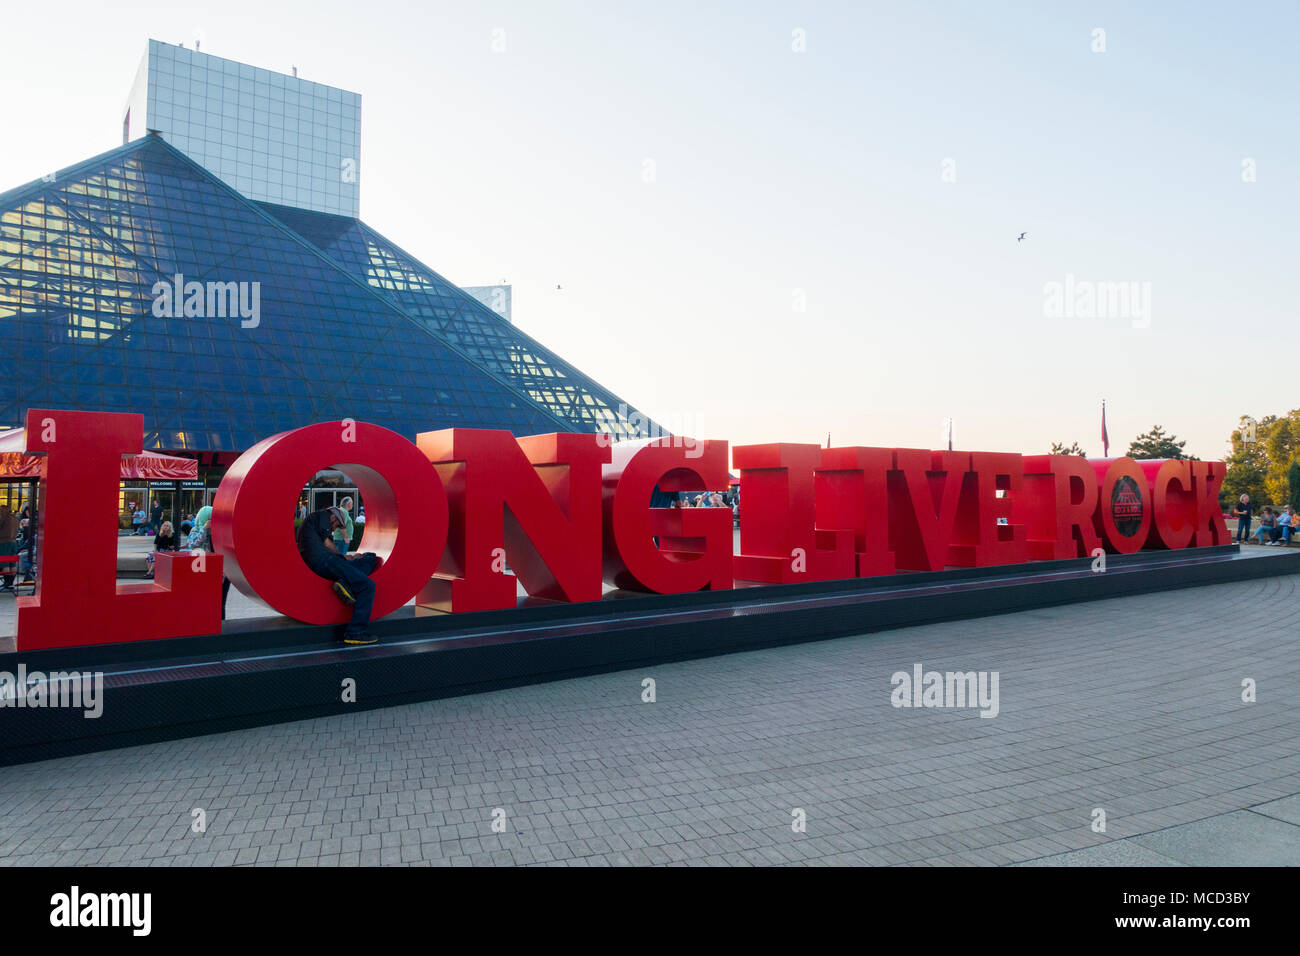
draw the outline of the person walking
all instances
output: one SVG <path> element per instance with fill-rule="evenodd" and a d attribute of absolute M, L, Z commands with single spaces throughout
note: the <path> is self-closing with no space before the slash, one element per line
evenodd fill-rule
<path fill-rule="evenodd" d="M 1240 497 L 1239 502 L 1233 513 L 1238 518 L 1236 541 L 1239 545 L 1250 540 L 1250 529 L 1252 508 L 1249 495 L 1243 493 Z"/>
<path fill-rule="evenodd" d="M 346 526 L 346 516 L 341 508 L 334 506 L 310 513 L 299 527 L 297 538 L 298 551 L 307 565 L 317 576 L 333 581 L 333 589 L 339 599 L 353 607 L 352 617 L 344 631 L 344 643 L 359 645 L 376 643 L 377 639 L 368 630 L 376 586 L 370 576 L 380 566 L 380 559 L 373 553 L 358 553 L 344 557 L 335 546 L 333 533 Z"/>
<path fill-rule="evenodd" d="M 152 507 L 150 511 L 150 521 L 148 533 L 152 533 L 157 534 L 161 528 L 163 512 L 163 507 L 159 499 L 155 499 Z"/>
<path fill-rule="evenodd" d="M 212 506 L 203 506 L 195 516 L 194 522 L 184 543 L 184 547 L 191 552 L 201 551 L 207 554 L 214 553 L 211 534 L 211 520 L 213 512 Z M 228 596 L 231 586 L 231 582 L 229 578 L 223 575 L 221 598 L 221 619 L 226 621 L 226 612 Z"/>

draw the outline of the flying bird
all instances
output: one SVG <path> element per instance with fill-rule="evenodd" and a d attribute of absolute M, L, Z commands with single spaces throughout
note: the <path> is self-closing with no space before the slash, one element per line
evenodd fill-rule
<path fill-rule="evenodd" d="M 1017 241 L 1018 243 L 1024 239 L 1027 235 L 1027 232 L 1023 232 L 1018 236 Z"/>

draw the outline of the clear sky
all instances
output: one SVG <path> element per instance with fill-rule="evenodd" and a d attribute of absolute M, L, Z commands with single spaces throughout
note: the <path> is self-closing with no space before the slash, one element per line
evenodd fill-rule
<path fill-rule="evenodd" d="M 112 3 L 5 4 L 6 136 L 0 154 L 0 191 L 119 145 L 125 101 L 149 36 L 289 73 L 362 94 L 361 217 L 456 283 L 512 282 L 515 323 L 644 412 L 714 439 L 937 447 L 943 417 L 954 417 L 957 448 L 1041 452 L 1058 439 L 1099 455 L 1099 401 L 1107 399 L 1112 451 L 1157 422 L 1188 441 L 1189 453 L 1220 458 L 1235 421 L 1300 406 L 1297 306 L 1300 277 L 1300 135 L 1297 131 L 1299 3 L 944 3 L 438 2 L 321 2 Z M 1049 317 L 1044 285 L 1077 281 L 1150 283 L 1149 317 Z M 1256 182 L 1243 182 L 1245 159 L 1253 160 Z"/>

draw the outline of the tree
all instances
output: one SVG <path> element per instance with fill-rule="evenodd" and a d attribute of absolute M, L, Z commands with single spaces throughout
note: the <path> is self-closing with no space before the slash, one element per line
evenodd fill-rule
<path fill-rule="evenodd" d="M 1291 486 L 1289 479 L 1289 467 L 1300 451 L 1296 438 L 1300 433 L 1300 410 L 1294 410 L 1286 415 L 1273 419 L 1266 434 L 1262 436 L 1257 434 L 1258 442 L 1262 447 L 1267 462 L 1265 470 L 1265 488 L 1270 502 L 1280 505 L 1290 500 Z"/>
<path fill-rule="evenodd" d="M 1126 452 L 1127 457 L 1138 459 L 1172 459 L 1195 460 L 1194 456 L 1186 455 L 1183 450 L 1186 442 L 1177 440 L 1175 435 L 1166 433 L 1158 423 L 1148 432 L 1135 438 Z"/>
<path fill-rule="evenodd" d="M 1292 507 L 1293 511 L 1300 512 L 1300 462 L 1293 461 L 1289 467 L 1287 476 L 1289 489 L 1288 502 Z"/>
<path fill-rule="evenodd" d="M 1073 442 L 1068 446 L 1062 443 L 1057 442 L 1053 442 L 1051 446 L 1050 454 L 1055 455 L 1075 455 L 1087 458 L 1086 452 L 1079 446 L 1077 442 Z"/>
<path fill-rule="evenodd" d="M 1265 484 L 1270 465 L 1266 448 L 1268 437 L 1278 422 L 1278 416 L 1268 415 L 1256 423 L 1253 430 L 1254 438 L 1249 441 L 1251 432 L 1247 428 L 1247 416 L 1242 416 L 1238 427 L 1230 435 L 1232 451 L 1226 460 L 1227 473 L 1220 493 L 1220 503 L 1229 506 L 1239 500 L 1241 494 L 1248 494 L 1257 507 L 1269 502 L 1270 497 Z"/>

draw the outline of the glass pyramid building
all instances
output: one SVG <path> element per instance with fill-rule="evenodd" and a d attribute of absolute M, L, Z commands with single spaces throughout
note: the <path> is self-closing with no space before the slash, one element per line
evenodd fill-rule
<path fill-rule="evenodd" d="M 505 429 L 519 435 L 561 431 L 603 431 L 630 438 L 636 411 L 358 219 L 251 201 L 155 134 L 146 136 L 53 176 L 0 195 L 0 322 L 10 346 L 11 369 L 0 381 L 0 426 L 20 426 L 29 407 L 70 408 L 143 413 L 146 449 L 238 451 L 273 433 L 318 421 L 350 418 L 379 424 L 412 438 L 418 432 L 454 426 Z M 248 315 L 235 311 L 236 300 L 256 306 Z"/>

